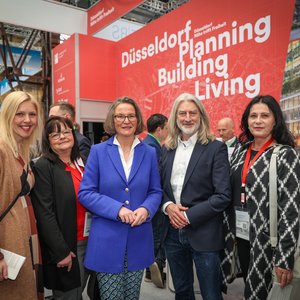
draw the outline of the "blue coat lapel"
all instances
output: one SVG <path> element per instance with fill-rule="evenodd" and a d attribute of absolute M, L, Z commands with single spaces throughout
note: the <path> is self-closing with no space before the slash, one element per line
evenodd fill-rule
<path fill-rule="evenodd" d="M 131 169 L 129 176 L 128 182 L 129 182 L 133 179 L 137 172 L 143 160 L 145 153 L 145 145 L 141 143 L 139 143 L 139 144 L 135 146 L 134 153 L 133 161 Z"/>
<path fill-rule="evenodd" d="M 109 147 L 107 147 L 108 154 L 110 159 L 116 170 L 119 174 L 122 179 L 123 179 L 126 184 L 127 182 L 125 174 L 121 160 L 119 153 L 118 146 L 113 144 L 112 142 L 108 142 Z M 113 142 L 113 139 L 112 140 Z"/>

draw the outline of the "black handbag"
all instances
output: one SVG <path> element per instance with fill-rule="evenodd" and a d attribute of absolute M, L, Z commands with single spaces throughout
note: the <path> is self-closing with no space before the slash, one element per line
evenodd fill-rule
<path fill-rule="evenodd" d="M 2 221 L 7 214 L 15 204 L 18 199 L 22 194 L 23 196 L 26 189 L 26 188 L 28 173 L 29 169 L 27 164 L 27 167 L 26 172 L 24 169 L 21 177 L 21 181 L 22 185 L 20 193 L 18 194 L 4 211 L 0 216 L 0 222 Z"/>

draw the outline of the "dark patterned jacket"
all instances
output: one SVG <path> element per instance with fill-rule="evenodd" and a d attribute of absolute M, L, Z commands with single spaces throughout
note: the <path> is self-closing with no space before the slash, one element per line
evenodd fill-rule
<path fill-rule="evenodd" d="M 266 300 L 272 285 L 272 269 L 274 265 L 286 269 L 293 269 L 294 261 L 294 257 L 299 231 L 300 179 L 300 165 L 299 156 L 295 150 L 289 146 L 285 146 L 280 149 L 277 158 L 278 214 L 278 244 L 275 250 L 271 248 L 269 232 L 269 176 L 270 158 L 275 146 L 272 146 L 264 151 L 264 152 L 254 163 L 249 170 L 246 181 L 246 191 L 247 207 L 250 214 L 250 260 L 248 273 L 245 288 L 245 299 L 250 300 Z M 226 238 L 226 256 L 222 261 L 223 272 L 227 273 L 226 265 L 232 257 L 232 248 L 235 229 L 235 225 L 233 209 L 230 213 L 225 220 L 227 229 Z M 244 162 L 248 145 L 238 145 L 231 158 L 231 176 Z"/>

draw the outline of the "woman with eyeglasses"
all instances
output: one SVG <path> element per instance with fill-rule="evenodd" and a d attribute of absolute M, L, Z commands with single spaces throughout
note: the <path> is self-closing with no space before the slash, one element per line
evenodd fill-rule
<path fill-rule="evenodd" d="M 22 91 L 15 91 L 7 95 L 2 103 L 0 114 L 0 298 L 14 300 L 21 299 L 32 300 L 43 299 L 43 294 L 37 292 L 36 280 L 34 272 L 37 268 L 38 249 L 36 224 L 30 198 L 28 195 L 34 183 L 34 177 L 29 165 L 30 157 L 36 153 L 33 153 L 34 147 L 40 139 L 43 126 L 42 112 L 39 102 L 29 93 Z M 24 264 L 16 278 L 12 280 L 11 274 L 8 268 L 10 260 L 9 255 L 6 250 L 22 256 L 26 258 Z"/>
<path fill-rule="evenodd" d="M 139 299 L 143 270 L 154 262 L 153 243 L 151 220 L 160 205 L 162 193 L 155 149 L 141 142 L 136 136 L 145 129 L 140 110 L 135 101 L 126 96 L 115 101 L 110 108 L 104 126 L 105 131 L 113 136 L 105 142 L 92 146 L 88 161 L 80 188 L 79 195 L 80 202 L 92 213 L 92 220 L 89 239 L 85 259 L 85 266 L 89 269 L 96 271 L 98 280 L 101 300 L 110 299 Z"/>
<path fill-rule="evenodd" d="M 35 162 L 33 170 L 35 175 L 36 181 L 32 194 L 32 201 L 36 217 L 42 252 L 43 266 L 44 286 L 48 289 L 52 290 L 54 299 L 67 300 L 81 300 L 88 276 L 88 272 L 83 266 L 83 259 L 86 247 L 89 227 L 89 215 L 84 207 L 79 203 L 77 194 L 84 170 L 84 165 L 79 153 L 79 149 L 71 121 L 68 119 L 60 117 L 51 117 L 45 124 L 42 141 L 42 156 Z"/>

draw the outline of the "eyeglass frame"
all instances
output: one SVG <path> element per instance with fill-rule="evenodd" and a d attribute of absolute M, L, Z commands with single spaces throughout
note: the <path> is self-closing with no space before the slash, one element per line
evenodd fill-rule
<path fill-rule="evenodd" d="M 127 118 L 129 122 L 133 122 L 133 121 L 137 120 L 137 116 L 132 114 L 133 115 L 114 115 L 114 119 L 117 121 L 122 123 L 125 122 L 126 118 Z"/>
<path fill-rule="evenodd" d="M 187 117 L 188 115 L 189 117 L 190 118 L 194 118 L 198 116 L 199 115 L 199 111 L 197 110 L 193 110 L 195 111 L 178 111 L 177 113 L 177 117 L 181 118 L 182 119 Z"/>
<path fill-rule="evenodd" d="M 72 134 L 73 136 L 73 130 L 70 128 L 68 128 L 64 130 L 63 131 L 50 133 L 48 136 L 54 140 L 58 140 L 60 139 L 62 134 L 64 135 L 64 137 L 69 135 Z"/>

